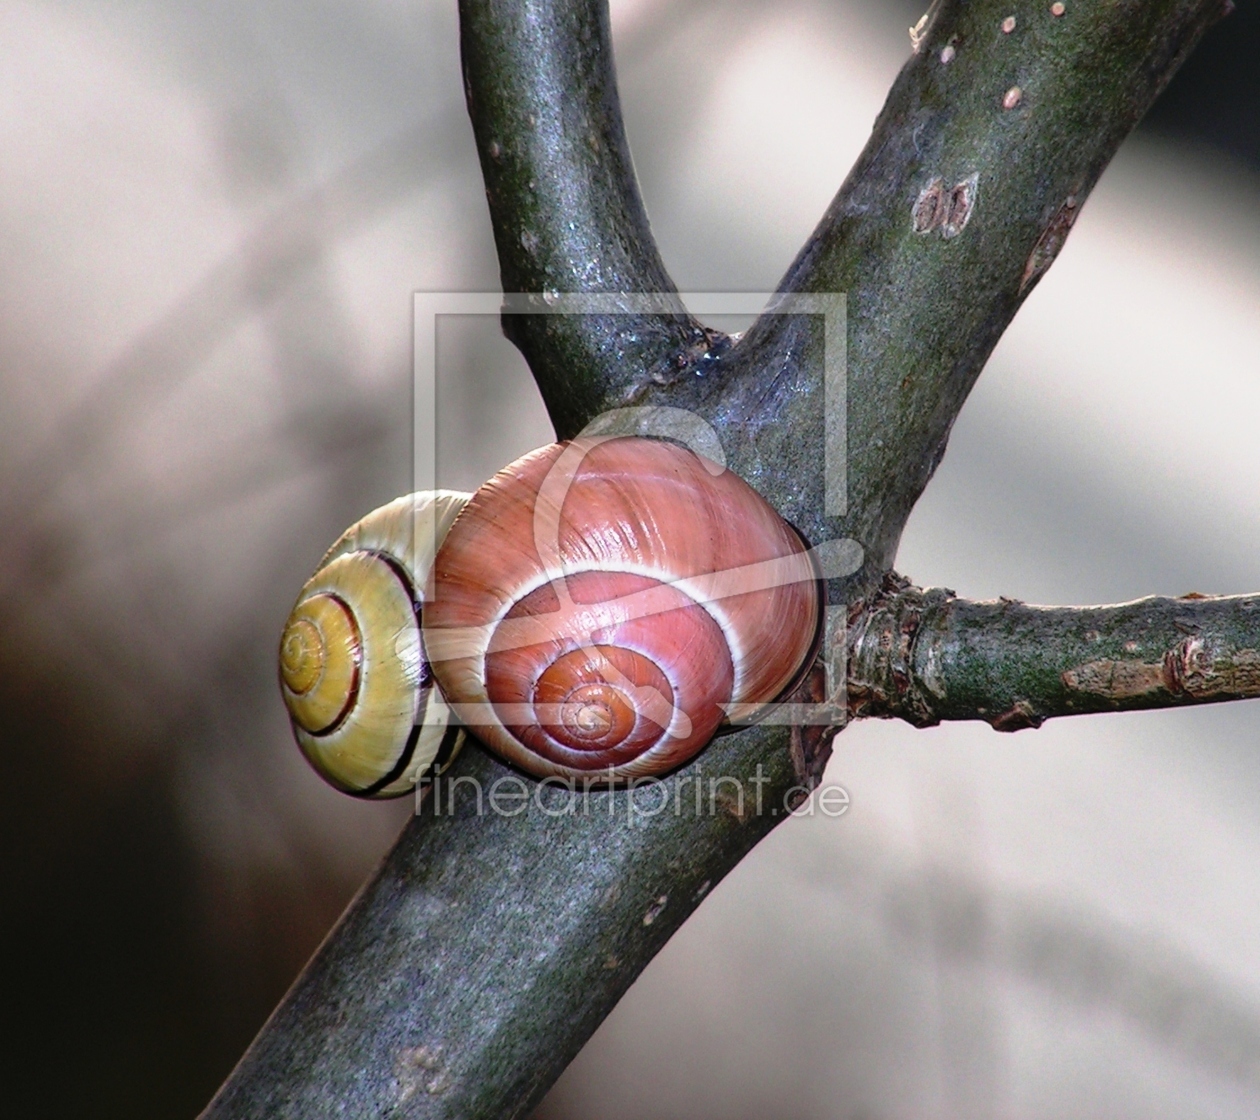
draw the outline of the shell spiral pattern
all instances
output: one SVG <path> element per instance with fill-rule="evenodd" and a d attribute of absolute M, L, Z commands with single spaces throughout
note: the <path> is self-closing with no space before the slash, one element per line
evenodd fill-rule
<path fill-rule="evenodd" d="M 754 709 L 776 700 L 794 685 L 816 648 L 823 603 L 817 570 L 801 537 L 742 479 L 676 444 L 634 436 L 551 444 L 509 465 L 478 491 L 453 525 L 436 557 L 424 618 L 424 643 L 437 681 L 460 720 L 500 755 L 536 776 L 631 778 L 668 771 L 695 755 L 721 726 L 732 704 Z"/>
<path fill-rule="evenodd" d="M 443 766 L 458 751 L 462 737 L 432 679 L 421 638 L 421 592 L 432 564 L 435 548 L 470 496 L 445 490 L 402 497 L 357 522 L 333 545 L 301 592 L 285 626 L 280 645 L 281 690 L 299 746 L 316 771 L 339 790 L 363 797 L 381 798 L 404 795 L 431 769 Z"/>

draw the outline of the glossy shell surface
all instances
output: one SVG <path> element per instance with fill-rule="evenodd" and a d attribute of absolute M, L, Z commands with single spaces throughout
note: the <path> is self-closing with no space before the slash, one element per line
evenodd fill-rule
<path fill-rule="evenodd" d="M 535 775 L 578 776 L 598 773 L 626 779 L 671 770 L 695 754 L 722 724 L 731 705 L 762 706 L 782 696 L 815 647 L 822 607 L 817 570 L 799 535 L 740 477 L 673 443 L 622 436 L 543 447 L 508 466 L 478 491 L 453 526 L 437 556 L 425 613 L 425 645 L 442 691 L 461 721 L 503 757 Z"/>
<path fill-rule="evenodd" d="M 280 647 L 280 685 L 298 744 L 315 770 L 337 789 L 362 797 L 392 797 L 408 793 L 424 775 L 448 762 L 458 749 L 463 732 L 450 722 L 450 712 L 436 688 L 424 654 L 421 632 L 422 590 L 432 564 L 435 548 L 470 497 L 450 490 L 405 496 L 375 511 L 350 528 L 331 548 L 303 589 L 284 629 Z"/>

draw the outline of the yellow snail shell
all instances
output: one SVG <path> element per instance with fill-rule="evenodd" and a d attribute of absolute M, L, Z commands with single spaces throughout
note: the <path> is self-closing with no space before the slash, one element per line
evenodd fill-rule
<path fill-rule="evenodd" d="M 336 788 L 358 796 L 380 798 L 403 795 L 431 770 L 440 769 L 457 753 L 463 737 L 434 683 L 423 653 L 421 634 L 421 594 L 432 564 L 435 548 L 470 497 L 450 490 L 405 496 L 375 511 L 347 530 L 325 555 L 315 575 L 304 586 L 284 628 L 280 649 L 281 688 L 298 744 L 315 770 Z"/>
<path fill-rule="evenodd" d="M 722 725 L 731 704 L 754 710 L 780 698 L 796 684 L 817 648 L 824 601 L 818 570 L 801 536 L 737 475 L 676 444 L 652 439 L 604 436 L 543 447 L 508 466 L 477 491 L 451 528 L 436 557 L 424 614 L 424 645 L 438 683 L 460 720 L 502 757 L 535 776 L 632 778 L 669 771 L 695 755 Z"/>

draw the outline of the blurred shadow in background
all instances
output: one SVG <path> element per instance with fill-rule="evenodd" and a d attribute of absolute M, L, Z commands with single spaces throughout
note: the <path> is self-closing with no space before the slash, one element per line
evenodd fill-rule
<path fill-rule="evenodd" d="M 410 473 L 410 299 L 413 289 L 493 290 L 498 275 L 460 88 L 453 4 L 12 3 L 0 10 L 0 550 L 0 745 L 6 765 L 0 931 L 5 1116 L 190 1117 L 203 1104 L 402 824 L 409 804 L 361 805 L 325 789 L 293 750 L 274 684 L 274 643 L 297 588 L 339 530 L 408 486 Z M 846 731 L 828 775 L 853 798 L 848 816 L 785 824 L 712 896 L 625 999 L 542 1108 L 544 1117 L 1255 1116 L 1260 1092 L 1260 708 L 1246 706 L 1061 722 L 1011 738 L 966 725 L 919 733 L 888 724 Z M 1260 20 L 1252 3 L 1215 30 L 1104 179 L 1062 257 L 995 354 L 904 541 L 899 567 L 922 582 L 1057 603 L 1260 589 L 1260 376 L 1260 70 Z M 761 290 L 774 284 L 844 178 L 907 51 L 913 7 L 804 0 L 619 0 L 613 6 L 622 89 L 636 162 L 665 258 L 681 288 Z M 442 482 L 467 488 L 551 434 L 522 362 L 489 323 L 450 323 L 442 337 Z"/>

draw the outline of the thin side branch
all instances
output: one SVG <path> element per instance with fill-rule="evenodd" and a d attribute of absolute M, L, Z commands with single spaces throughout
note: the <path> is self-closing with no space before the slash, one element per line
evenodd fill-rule
<path fill-rule="evenodd" d="M 672 293 L 676 290 L 657 252 L 637 185 L 623 127 L 616 84 L 607 3 L 588 0 L 550 0 L 540 3 L 507 3 L 502 0 L 460 0 L 461 48 L 468 107 L 478 145 L 505 293 Z M 722 339 L 690 319 L 679 300 L 677 318 L 648 315 L 578 316 L 504 314 L 504 332 L 526 355 L 560 439 L 575 435 L 593 415 L 633 401 L 649 383 L 668 384 Z"/>
<path fill-rule="evenodd" d="M 853 716 L 897 717 L 922 727 L 948 720 L 983 719 L 1002 732 L 1034 727 L 1055 716 L 1159 708 L 1260 697 L 1260 596 L 1148 598 L 1121 605 L 1090 607 L 1042 607 L 1005 599 L 980 603 L 959 599 L 946 589 L 922 590 L 892 576 L 852 634 L 849 670 L 849 704 Z"/>

